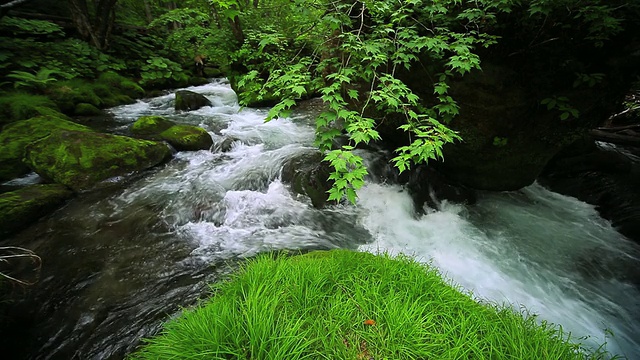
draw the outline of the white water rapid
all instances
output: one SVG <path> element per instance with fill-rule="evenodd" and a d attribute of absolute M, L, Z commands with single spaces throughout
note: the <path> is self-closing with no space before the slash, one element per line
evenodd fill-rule
<path fill-rule="evenodd" d="M 32 358 L 54 358 L 70 352 L 84 358 L 106 358 L 132 350 L 139 338 L 152 334 L 166 317 L 205 293 L 210 264 L 222 264 L 270 250 L 302 250 L 344 248 L 375 252 L 403 253 L 437 266 L 446 277 L 484 301 L 509 304 L 519 311 L 521 306 L 572 333 L 572 338 L 591 336 L 584 342 L 593 347 L 606 341 L 609 352 L 625 354 L 629 359 L 640 359 L 640 248 L 617 233 L 590 205 L 550 192 L 538 185 L 507 193 L 481 193 L 475 206 L 442 203 L 440 211 L 427 210 L 425 215 L 418 215 L 407 192 L 400 186 L 371 179 L 359 193 L 358 206 L 342 205 L 316 210 L 305 196 L 295 195 L 279 176 L 286 159 L 314 150 L 313 105 L 298 111 L 290 118 L 264 123 L 266 109 L 240 109 L 228 84 L 222 80 L 188 89 L 206 95 L 215 106 L 189 112 L 174 112 L 172 94 L 112 109 L 116 123 L 110 130 L 124 133 L 140 115 L 163 115 L 177 122 L 205 127 L 214 137 L 214 151 L 179 152 L 173 160 L 137 179 L 125 181 L 119 189 L 80 196 L 50 219 L 24 236 L 44 237 L 37 245 L 59 263 L 60 273 L 42 281 L 43 298 L 64 299 L 47 308 L 45 321 L 53 331 Z M 370 163 L 379 162 L 380 154 L 364 151 L 360 152 Z M 62 317 L 66 325 L 54 322 Z"/>
<path fill-rule="evenodd" d="M 559 324 L 575 338 L 589 336 L 585 342 L 592 346 L 607 341 L 607 349 L 614 353 L 623 353 L 631 359 L 640 358 L 640 291 L 624 279 L 625 266 L 638 266 L 638 247 L 620 235 L 589 205 L 574 199 L 553 193 L 536 184 L 517 192 L 483 194 L 475 206 L 443 204 L 441 211 L 431 211 L 417 218 L 410 197 L 400 186 L 370 183 L 360 190 L 358 207 L 340 206 L 319 211 L 310 207 L 309 201 L 292 193 L 279 179 L 279 171 L 285 159 L 311 149 L 314 134 L 312 118 L 304 114 L 264 124 L 265 110 L 238 109 L 233 93 L 223 81 L 191 89 L 207 95 L 216 106 L 178 115 L 177 119 L 212 130 L 217 142 L 233 139 L 231 150 L 225 153 L 200 152 L 179 154 L 176 166 L 166 168 L 125 191 L 120 198 L 129 203 L 167 198 L 162 216 L 175 227 L 176 234 L 198 245 L 193 254 L 207 258 L 223 259 L 238 256 L 245 257 L 269 250 L 356 247 L 361 251 L 403 253 L 434 264 L 448 277 L 479 298 L 496 303 L 508 303 L 518 309 L 522 306 L 546 320 Z M 141 115 L 152 114 L 175 116 L 171 107 L 173 94 L 144 103 L 122 107 L 114 111 L 119 120 L 127 123 Z"/>

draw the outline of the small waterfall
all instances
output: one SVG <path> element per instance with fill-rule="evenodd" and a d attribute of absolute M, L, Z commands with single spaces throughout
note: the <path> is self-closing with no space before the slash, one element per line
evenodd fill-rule
<path fill-rule="evenodd" d="M 435 265 L 448 277 L 478 298 L 500 304 L 510 304 L 517 310 L 522 306 L 543 319 L 562 325 L 565 331 L 571 331 L 573 338 L 591 336 L 585 342 L 595 347 L 607 340 L 607 350 L 615 353 L 624 353 L 631 359 L 640 358 L 640 309 L 639 272 L 634 279 L 629 272 L 640 264 L 640 251 L 637 246 L 618 234 L 608 223 L 600 218 L 593 206 L 546 190 L 537 184 L 516 192 L 483 194 L 475 206 L 443 204 L 442 209 L 415 219 L 412 199 L 398 187 L 372 184 L 361 191 L 361 204 L 367 214 L 362 221 L 374 237 L 373 242 L 360 247 L 361 251 L 403 253 Z"/>

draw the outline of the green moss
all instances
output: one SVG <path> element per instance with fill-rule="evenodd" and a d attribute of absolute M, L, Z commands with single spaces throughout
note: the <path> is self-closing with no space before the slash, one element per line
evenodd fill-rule
<path fill-rule="evenodd" d="M 176 125 L 160 133 L 160 138 L 166 141 L 179 151 L 187 151 L 208 150 L 213 144 L 213 140 L 206 130 L 202 128 L 188 125 Z"/>
<path fill-rule="evenodd" d="M 95 94 L 101 98 L 110 97 L 114 96 L 114 92 L 117 92 L 117 88 L 111 87 L 110 85 L 102 83 L 97 82 L 93 84 L 93 90 Z"/>
<path fill-rule="evenodd" d="M 0 96 L 0 124 L 12 122 L 31 118 L 35 116 L 41 115 L 43 111 L 59 111 L 59 110 L 55 103 L 45 96 L 17 92 Z"/>
<path fill-rule="evenodd" d="M 568 336 L 560 328 L 547 323 L 537 324 L 536 318 L 513 310 L 509 307 L 478 302 L 444 280 L 436 269 L 404 257 L 396 258 L 342 250 L 336 250 L 295 257 L 264 255 L 252 260 L 227 282 L 214 286 L 214 296 L 196 309 L 183 311 L 181 316 L 167 323 L 162 333 L 132 355 L 131 359 L 417 359 L 583 359 L 593 356 L 566 340 Z"/>
<path fill-rule="evenodd" d="M 98 83 L 106 84 L 111 87 L 118 89 L 121 93 L 130 97 L 131 98 L 139 98 L 143 97 L 145 93 L 144 89 L 135 82 L 120 75 L 114 72 L 106 72 L 101 74 L 100 74 L 97 80 Z"/>
<path fill-rule="evenodd" d="M 124 80 L 120 83 L 119 87 L 123 92 L 123 93 L 132 98 L 140 98 L 144 96 L 145 94 L 145 90 L 140 86 L 138 84 L 131 80 Z"/>
<path fill-rule="evenodd" d="M 131 130 L 133 134 L 140 135 L 156 135 L 174 126 L 175 123 L 163 117 L 159 116 L 142 116 L 132 125 Z"/>
<path fill-rule="evenodd" d="M 8 180 L 24 174 L 29 171 L 29 167 L 22 161 L 25 151 L 26 146 L 58 131 L 69 130 L 87 132 L 93 131 L 89 128 L 54 116 L 41 116 L 32 119 L 19 121 L 5 126 L 0 134 L 0 180 Z"/>
<path fill-rule="evenodd" d="M 57 118 L 69 121 L 71 122 L 72 120 L 70 117 L 54 109 L 46 107 L 40 107 L 40 106 L 35 108 L 36 112 L 39 113 L 35 116 L 45 116 Z"/>
<path fill-rule="evenodd" d="M 213 140 L 206 130 L 202 128 L 188 125 L 177 125 L 171 121 L 161 116 L 142 116 L 131 127 L 132 134 L 148 139 L 165 141 L 172 145 L 176 150 L 183 151 L 187 151 L 208 150 L 213 144 Z"/>
<path fill-rule="evenodd" d="M 69 189 L 62 185 L 53 184 L 51 185 L 34 185 L 11 192 L 0 194 L 0 235 L 6 235 L 20 229 L 56 208 L 74 194 Z"/>
<path fill-rule="evenodd" d="M 111 71 L 100 73 L 97 79 L 98 82 L 106 84 L 113 87 L 118 87 L 122 81 L 126 80 L 126 78 L 115 72 Z"/>
<path fill-rule="evenodd" d="M 101 97 L 96 94 L 94 84 L 88 82 L 81 79 L 74 79 L 70 80 L 56 82 L 55 85 L 50 88 L 47 94 L 59 107 L 64 113 L 73 113 L 77 104 L 82 103 L 90 104 L 96 107 L 102 107 L 102 102 Z"/>
<path fill-rule="evenodd" d="M 131 104 L 135 102 L 132 98 L 127 95 L 122 94 L 119 94 L 108 97 L 102 98 L 103 102 L 103 106 L 107 108 L 112 107 L 118 106 L 120 105 Z"/>
<path fill-rule="evenodd" d="M 65 185 L 75 190 L 81 190 L 89 188 L 98 182 L 116 176 L 122 176 L 134 171 L 140 171 L 159 164 L 171 156 L 170 149 L 164 144 L 157 142 L 133 139 L 128 137 L 97 133 L 83 133 L 75 131 L 60 131 L 29 145 L 26 150 L 25 162 L 40 175 L 44 177 Z"/>
<path fill-rule="evenodd" d="M 119 95 L 115 96 L 116 101 L 117 99 L 118 104 L 122 105 L 127 104 L 131 104 L 135 102 L 135 100 L 131 97 L 128 95 L 127 95 L 121 94 L 123 95 Z"/>
<path fill-rule="evenodd" d="M 94 106 L 90 104 L 82 103 L 80 103 L 76 105 L 74 113 L 77 115 L 82 116 L 93 116 L 102 115 L 103 113 L 101 110 Z"/>

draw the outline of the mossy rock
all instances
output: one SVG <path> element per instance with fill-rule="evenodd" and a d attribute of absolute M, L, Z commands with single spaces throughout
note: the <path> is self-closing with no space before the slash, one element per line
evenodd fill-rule
<path fill-rule="evenodd" d="M 58 118 L 64 120 L 71 122 L 73 122 L 72 118 L 62 113 L 56 109 L 54 109 L 42 106 L 38 106 L 33 109 L 38 113 L 33 117 L 42 116 L 46 116 Z"/>
<path fill-rule="evenodd" d="M 91 128 L 54 116 L 42 116 L 31 119 L 19 121 L 5 126 L 0 134 L 0 181 L 9 180 L 29 172 L 29 167 L 23 161 L 26 146 L 45 137 L 57 132 L 66 130 L 70 130 L 82 132 L 91 132 Z"/>
<path fill-rule="evenodd" d="M 50 184 L 46 185 L 34 185 L 10 192 L 0 194 L 0 235 L 4 236 L 21 229 L 33 222 L 42 216 L 46 215 L 60 206 L 66 200 L 73 196 L 73 192 L 63 185 L 57 184 Z"/>
<path fill-rule="evenodd" d="M 163 117 L 159 116 L 142 116 L 132 125 L 131 130 L 133 134 L 141 136 L 147 136 L 158 135 L 164 131 L 176 125 L 175 123 Z"/>
<path fill-rule="evenodd" d="M 125 175 L 132 172 L 147 169 L 165 161 L 171 157 L 171 150 L 164 144 L 158 142 L 134 139 L 129 137 L 98 133 L 92 133 L 73 131 L 60 131 L 29 145 L 26 150 L 25 161 L 33 170 L 43 177 L 65 185 L 76 191 L 88 189 L 100 181 L 113 177 Z"/>
<path fill-rule="evenodd" d="M 213 140 L 207 131 L 203 128 L 187 125 L 177 125 L 173 122 L 161 116 L 142 116 L 132 125 L 131 130 L 134 135 L 150 140 L 165 141 L 174 147 L 177 151 L 189 151 L 206 150 L 210 149 L 213 144 Z"/>
<path fill-rule="evenodd" d="M 120 83 L 119 88 L 119 89 L 123 91 L 124 94 L 132 98 L 140 98 L 144 96 L 145 94 L 145 90 L 139 85 L 133 81 L 131 80 L 125 79 Z"/>
<path fill-rule="evenodd" d="M 209 83 L 209 80 L 205 78 L 193 76 L 189 78 L 189 85 L 192 86 L 197 86 L 204 85 Z"/>
<path fill-rule="evenodd" d="M 102 99 L 103 101 L 103 105 L 106 109 L 107 108 L 118 106 L 120 105 L 131 104 L 135 102 L 132 98 L 126 95 L 120 94 L 117 95 L 114 95 L 110 97 L 106 97 Z"/>
<path fill-rule="evenodd" d="M 117 101 L 117 105 L 133 104 L 135 101 L 133 98 L 128 95 L 122 94 L 120 95 L 115 96 L 115 100 Z"/>
<path fill-rule="evenodd" d="M 282 172 L 282 180 L 291 184 L 293 191 L 299 194 L 306 195 L 309 197 L 314 207 L 319 208 L 323 208 L 327 201 L 329 196 L 327 191 L 331 188 L 331 182 L 329 178 L 331 171 L 329 164 L 323 161 L 324 156 L 318 151 L 302 154 L 289 160 L 284 164 Z"/>
<path fill-rule="evenodd" d="M 173 146 L 176 150 L 183 151 L 189 151 L 206 150 L 210 149 L 213 144 L 213 140 L 207 131 L 203 128 L 187 125 L 176 125 L 160 133 L 160 138 L 166 141 Z"/>
<path fill-rule="evenodd" d="M 99 75 L 97 80 L 98 82 L 106 84 L 113 87 L 117 87 L 122 81 L 126 80 L 126 78 L 119 74 L 113 71 L 106 71 L 108 72 L 104 72 Z"/>
<path fill-rule="evenodd" d="M 186 111 L 199 109 L 205 106 L 212 106 L 211 101 L 201 94 L 186 90 L 180 90 L 175 93 L 175 110 L 184 110 Z"/>
<path fill-rule="evenodd" d="M 81 79 L 74 79 L 70 80 L 57 82 L 48 92 L 47 94 L 58 106 L 64 113 L 72 114 L 75 110 L 76 105 L 80 103 L 87 103 L 99 108 L 104 105 L 102 99 L 96 92 L 96 84 L 90 83 Z M 99 92 L 104 89 L 104 85 L 97 86 Z"/>
<path fill-rule="evenodd" d="M 47 112 L 59 112 L 59 109 L 52 100 L 45 96 L 22 93 L 10 93 L 0 97 L 0 125 L 10 123 L 15 121 L 28 119 L 40 115 L 48 115 Z"/>
<path fill-rule="evenodd" d="M 118 92 L 123 94 L 131 98 L 139 98 L 144 97 L 145 93 L 144 89 L 135 82 L 120 75 L 111 71 L 100 74 L 97 80 L 98 83 L 105 84 L 111 87 L 119 90 Z"/>
<path fill-rule="evenodd" d="M 218 68 L 209 67 L 205 67 L 204 69 L 204 73 L 205 77 L 210 78 L 221 77 L 222 75 L 222 71 Z"/>
<path fill-rule="evenodd" d="M 74 113 L 77 115 L 82 116 L 98 116 L 103 114 L 102 110 L 99 109 L 93 105 L 85 103 L 80 103 L 76 105 Z"/>
<path fill-rule="evenodd" d="M 97 82 L 92 85 L 93 92 L 98 96 L 101 98 L 110 97 L 114 95 L 114 94 L 118 89 L 107 84 Z"/>

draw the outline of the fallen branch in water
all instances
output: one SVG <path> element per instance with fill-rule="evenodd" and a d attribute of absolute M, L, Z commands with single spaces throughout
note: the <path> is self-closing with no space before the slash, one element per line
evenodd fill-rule
<path fill-rule="evenodd" d="M 613 132 L 609 132 L 598 129 L 593 129 L 590 133 L 595 140 L 607 142 L 620 145 L 640 146 L 640 136 L 631 135 L 622 133 L 622 134 L 617 133 Z"/>
<path fill-rule="evenodd" d="M 32 251 L 24 248 L 18 247 L 9 246 L 7 247 L 0 247 L 0 254 L 8 253 L 5 255 L 0 255 L 0 263 L 9 264 L 11 260 L 22 259 L 29 259 L 35 266 L 34 271 L 39 272 L 42 264 L 42 259 L 36 254 Z M 12 276 L 0 271 L 0 277 L 7 279 L 12 282 L 27 286 L 35 284 L 38 280 L 31 282 L 26 280 L 22 280 Z"/>

